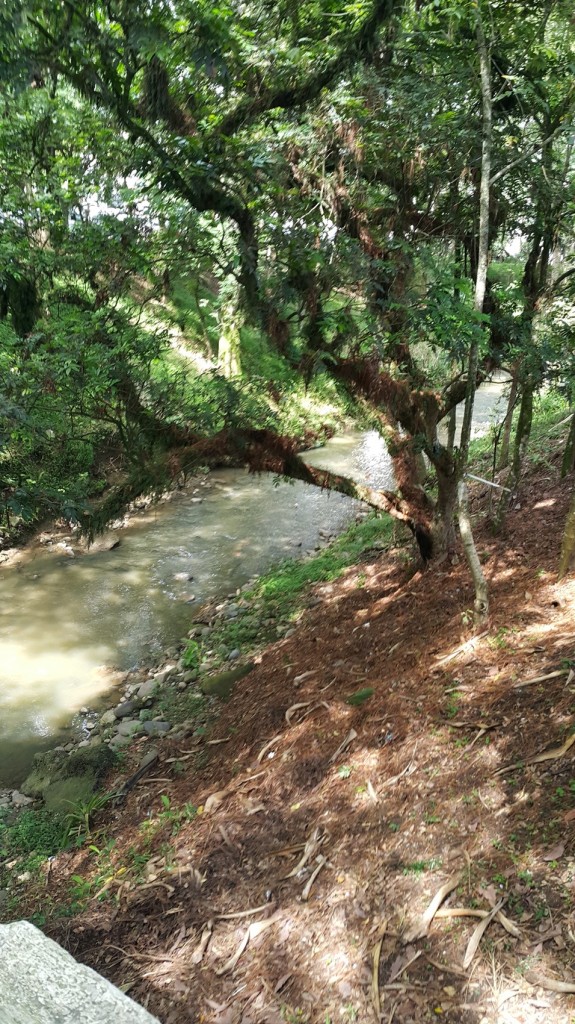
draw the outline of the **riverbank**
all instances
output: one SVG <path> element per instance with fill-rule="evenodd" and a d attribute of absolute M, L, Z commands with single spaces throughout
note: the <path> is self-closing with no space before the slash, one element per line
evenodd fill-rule
<path fill-rule="evenodd" d="M 537 475 L 526 477 L 502 537 L 492 537 L 485 526 L 486 488 L 472 491 L 478 543 L 492 590 L 490 628 L 475 637 L 467 619 L 473 595 L 464 565 L 417 570 L 407 549 L 385 538 L 385 554 L 374 543 L 353 557 L 338 577 L 311 580 L 299 612 L 264 624 L 268 633 L 253 651 L 254 669 L 218 696 L 203 694 L 212 713 L 190 735 L 132 739 L 106 781 L 108 792 L 119 792 L 154 747 L 158 756 L 123 797 L 85 814 L 83 842 L 40 863 L 12 857 L 4 917 L 31 916 L 75 954 L 122 986 L 165 1022 L 371 1022 L 375 1010 L 396 1024 L 436 1019 L 473 1024 L 518 1020 L 532 1024 L 565 1024 L 572 1014 L 575 858 L 575 781 L 570 752 L 573 727 L 573 577 L 556 582 L 560 536 L 573 482 L 557 475 L 563 435 L 548 435 Z M 214 619 L 193 627 L 200 661 L 221 642 L 225 664 L 244 663 L 249 643 L 230 662 L 232 640 L 264 590 L 251 597 L 240 595 L 217 611 Z M 291 584 L 280 576 L 268 581 L 268 596 L 283 600 Z M 201 674 L 183 689 L 165 687 L 173 696 L 195 692 Z M 470 942 L 480 921 L 488 924 L 475 950 Z"/>
<path fill-rule="evenodd" d="M 33 771 L 16 790 L 0 790 L 0 807 L 18 809 L 43 799 L 51 811 L 64 815 L 73 801 L 89 801 L 97 780 L 93 772 L 93 756 L 102 746 L 117 754 L 138 738 L 181 740 L 190 735 L 203 735 L 216 712 L 217 698 L 228 698 L 235 683 L 251 668 L 263 649 L 273 638 L 293 636 L 306 605 L 305 585 L 313 581 L 335 578 L 366 551 L 386 549 L 393 531 L 388 520 L 358 512 L 357 523 L 336 539 L 323 529 L 317 549 L 296 562 L 288 560 L 264 576 L 256 578 L 223 601 L 214 601 L 199 609 L 189 633 L 167 651 L 161 661 L 141 666 L 118 677 L 111 706 L 81 709 L 73 738 L 37 756 Z M 120 542 L 121 534 L 110 534 L 99 543 L 110 549 Z M 74 754 L 74 773 L 67 766 L 67 759 Z"/>

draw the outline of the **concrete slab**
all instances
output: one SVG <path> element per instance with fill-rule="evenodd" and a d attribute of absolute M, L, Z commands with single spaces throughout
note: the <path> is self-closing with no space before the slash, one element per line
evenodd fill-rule
<path fill-rule="evenodd" d="M 77 962 L 70 954 L 28 922 L 22 921 L 0 926 L 0 1024 L 113 1024 L 161 1024 L 158 1020 L 105 979 L 90 968 Z"/>

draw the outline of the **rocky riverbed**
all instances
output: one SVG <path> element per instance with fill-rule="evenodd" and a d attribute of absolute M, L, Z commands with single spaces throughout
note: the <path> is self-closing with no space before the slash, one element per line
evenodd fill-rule
<path fill-rule="evenodd" d="M 155 759 L 158 744 L 167 736 L 173 739 L 204 736 L 209 723 L 215 716 L 219 699 L 227 700 L 237 682 L 253 668 L 258 659 L 257 650 L 250 662 L 239 648 L 221 643 L 221 628 L 227 621 L 248 624 L 253 635 L 265 630 L 267 637 L 288 638 L 297 630 L 297 622 L 272 616 L 261 601 L 250 597 L 254 579 L 222 601 L 208 604 L 198 611 L 189 631 L 178 644 L 168 648 L 160 662 L 126 672 L 115 692 L 116 702 L 105 710 L 83 707 L 76 718 L 76 738 L 36 755 L 32 771 L 17 789 L 0 789 L 0 808 L 13 812 L 42 803 L 52 810 L 66 813 L 72 804 L 89 800 L 103 776 L 115 761 L 117 754 L 129 748 L 134 741 L 144 741 L 140 762 L 140 768 Z M 333 535 L 322 529 L 318 546 L 305 554 L 311 556 L 331 542 Z M 186 653 L 191 644 L 193 650 L 192 665 Z"/>

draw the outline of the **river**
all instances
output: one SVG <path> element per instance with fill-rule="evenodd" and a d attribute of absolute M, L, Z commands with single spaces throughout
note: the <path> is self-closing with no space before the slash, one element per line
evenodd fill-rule
<path fill-rule="evenodd" d="M 82 707 L 102 705 L 123 672 L 143 662 L 154 660 L 187 633 L 195 609 L 208 600 L 226 596 L 282 558 L 294 557 L 318 545 L 322 532 L 339 533 L 358 515 L 358 503 L 300 483 L 278 482 L 268 475 L 251 476 L 241 469 L 215 472 L 164 502 L 139 513 L 120 534 L 120 545 L 113 550 L 71 554 L 55 544 L 48 550 L 38 546 L 15 568 L 0 567 L 2 593 L 0 620 L 0 788 L 18 785 L 29 769 L 33 754 L 67 738 L 74 717 Z M 374 486 L 393 488 L 391 461 L 377 433 L 350 433 L 331 440 L 323 449 L 308 453 L 307 460 Z M 478 403 L 477 421 L 488 422 L 502 387 L 496 384 Z"/>

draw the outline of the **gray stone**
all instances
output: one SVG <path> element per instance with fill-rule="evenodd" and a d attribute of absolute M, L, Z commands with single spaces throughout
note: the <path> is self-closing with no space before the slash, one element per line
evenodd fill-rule
<path fill-rule="evenodd" d="M 127 700 L 114 708 L 114 714 L 116 719 L 123 719 L 133 714 L 137 710 L 137 706 L 136 702 Z"/>
<path fill-rule="evenodd" d="M 140 700 L 147 700 L 152 698 L 156 694 L 158 687 L 158 682 L 157 678 L 147 680 L 139 686 L 137 693 Z"/>
<path fill-rule="evenodd" d="M 147 721 L 143 723 L 143 729 L 145 734 L 149 736 L 158 736 L 168 732 L 172 729 L 171 723 L 163 721 Z"/>
<path fill-rule="evenodd" d="M 232 661 L 235 660 L 240 657 L 241 653 L 241 652 L 239 648 L 234 648 L 233 650 L 229 652 L 228 656 L 228 660 Z"/>
<path fill-rule="evenodd" d="M 130 737 L 135 735 L 139 732 L 141 732 L 141 722 L 137 719 L 124 719 L 119 722 L 117 729 L 118 734 L 122 736 Z"/>
<path fill-rule="evenodd" d="M 23 807 L 32 803 L 33 803 L 33 799 L 26 796 L 17 790 L 13 790 L 11 794 L 11 801 L 13 806 L 19 807 Z"/>
<path fill-rule="evenodd" d="M 21 921 L 0 926 L 0 1024 L 119 1024 L 158 1024 L 158 1020 L 92 969 L 77 962 L 71 955 L 28 922 Z"/>
<path fill-rule="evenodd" d="M 113 532 L 109 532 L 102 535 L 91 542 L 82 542 L 82 546 L 92 554 L 102 553 L 113 550 L 119 546 L 121 542 L 119 535 Z"/>
<path fill-rule="evenodd" d="M 128 746 L 130 742 L 130 737 L 121 735 L 120 733 L 117 733 L 109 740 L 108 745 L 111 751 L 115 751 L 124 747 Z"/>
<path fill-rule="evenodd" d="M 110 709 L 103 713 L 100 719 L 100 723 L 101 727 L 106 727 L 115 724 L 117 720 L 114 710 Z"/>

